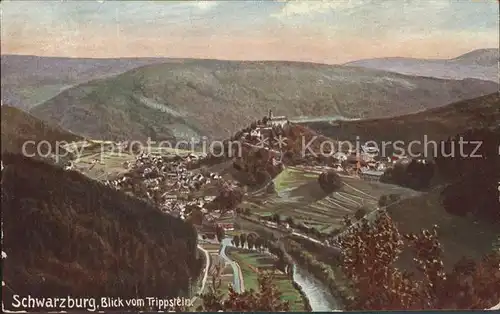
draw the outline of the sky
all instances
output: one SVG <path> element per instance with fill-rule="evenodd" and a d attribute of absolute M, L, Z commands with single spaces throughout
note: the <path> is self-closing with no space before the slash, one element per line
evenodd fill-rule
<path fill-rule="evenodd" d="M 154 57 L 199 58 L 238 60 L 292 60 L 336 64 L 360 59 L 382 57 L 451 58 L 475 49 L 499 47 L 499 0 L 368 0 L 244 1 L 33 1 L 1 1 L 1 54 L 21 54 L 47 56 L 104 58 L 127 57 Z"/>

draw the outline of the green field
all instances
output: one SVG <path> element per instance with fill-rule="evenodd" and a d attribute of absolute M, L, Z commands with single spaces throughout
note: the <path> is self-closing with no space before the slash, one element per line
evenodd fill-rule
<path fill-rule="evenodd" d="M 224 260 L 220 257 L 219 253 L 220 249 L 220 244 L 214 243 L 203 243 L 203 242 L 199 245 L 208 252 L 210 257 L 210 265 L 208 278 L 203 293 L 208 293 L 213 287 L 213 279 L 216 274 L 217 266 L 221 266 L 221 271 L 219 279 L 221 280 L 221 285 L 219 288 L 221 292 L 227 295 L 228 290 L 228 286 L 233 283 L 233 273 L 232 268 L 229 264 L 225 266 Z M 198 298 L 194 305 L 194 309 L 201 304 L 201 300 L 202 299 Z"/>
<path fill-rule="evenodd" d="M 492 251 L 500 234 L 500 229 L 499 225 L 485 221 L 478 220 L 474 221 L 469 217 L 461 217 L 447 213 L 441 204 L 440 197 L 440 190 L 436 190 L 421 197 L 410 198 L 403 201 L 388 208 L 388 212 L 398 226 L 399 231 L 407 233 L 416 233 L 423 229 L 431 230 L 434 225 L 438 226 L 438 235 L 443 251 L 443 258 L 444 266 L 449 269 L 464 256 L 478 260 L 484 255 Z M 410 254 L 403 254 L 402 258 L 397 262 L 401 265 L 414 265 Z"/>
<path fill-rule="evenodd" d="M 292 284 L 292 280 L 285 274 L 275 269 L 274 264 L 275 259 L 272 257 L 264 253 L 232 248 L 228 251 L 230 258 L 239 263 L 243 276 L 245 291 L 252 289 L 256 291 L 259 290 L 258 283 L 258 276 L 256 270 L 269 271 L 274 271 L 274 282 L 282 294 L 282 300 L 290 301 L 290 310 L 295 311 L 304 311 L 304 305 L 299 291 L 294 288 Z"/>

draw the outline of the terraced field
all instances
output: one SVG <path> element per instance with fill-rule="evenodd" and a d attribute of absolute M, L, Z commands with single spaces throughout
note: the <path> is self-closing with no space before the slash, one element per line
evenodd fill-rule
<path fill-rule="evenodd" d="M 268 216 L 278 212 L 284 220 L 290 216 L 297 222 L 302 222 L 310 227 L 314 227 L 324 233 L 330 233 L 333 229 L 341 227 L 345 215 L 353 216 L 358 209 L 363 208 L 368 212 L 376 209 L 380 196 L 393 193 L 401 194 L 405 197 L 419 195 L 414 191 L 396 186 L 344 177 L 343 179 L 344 185 L 339 192 L 325 193 L 320 187 L 317 181 L 319 173 L 312 171 L 289 167 L 274 179 L 275 194 L 256 193 L 247 199 L 243 205 L 244 208 L 249 208 L 253 214 L 260 216 Z"/>

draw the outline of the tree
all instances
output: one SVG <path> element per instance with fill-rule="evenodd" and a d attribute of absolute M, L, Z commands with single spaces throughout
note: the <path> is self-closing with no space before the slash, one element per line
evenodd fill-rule
<path fill-rule="evenodd" d="M 237 247 L 239 247 L 240 243 L 240 237 L 238 235 L 234 235 L 233 238 L 232 242 L 234 246 L 235 245 Z"/>
<path fill-rule="evenodd" d="M 388 203 L 388 197 L 387 195 L 383 195 L 379 198 L 378 205 L 379 207 L 383 207 L 387 205 Z"/>
<path fill-rule="evenodd" d="M 318 182 L 323 191 L 327 192 L 325 193 L 330 193 L 338 190 L 342 187 L 343 183 L 339 175 L 333 170 L 329 170 L 321 173 L 318 178 Z"/>
<path fill-rule="evenodd" d="M 239 187 L 233 187 L 226 183 L 223 183 L 220 190 L 219 194 L 214 201 L 217 204 L 223 209 L 227 210 L 231 210 L 236 209 L 238 205 L 242 202 L 244 194 L 243 190 Z"/>
<path fill-rule="evenodd" d="M 439 241 L 437 225 L 431 231 L 423 230 L 417 234 L 400 234 L 388 214 L 383 211 L 371 227 L 365 219 L 339 240 L 342 250 L 342 270 L 353 284 L 354 296 L 347 304 L 347 310 L 405 310 L 446 309 L 485 309 L 495 305 L 500 297 L 500 253 L 496 252 L 485 256 L 479 263 L 464 258 L 449 271 L 445 271 L 441 255 L 442 251 Z M 412 250 L 417 269 L 423 275 L 419 277 L 396 268 L 395 262 L 406 245 Z"/>
<path fill-rule="evenodd" d="M 254 236 L 251 235 L 253 234 L 249 234 L 247 237 L 247 241 L 248 249 L 252 249 L 254 248 L 255 240 Z"/>
<path fill-rule="evenodd" d="M 423 159 L 414 158 L 412 159 L 401 159 L 392 167 L 386 170 L 380 180 L 382 182 L 395 184 L 412 188 L 418 190 L 428 188 L 434 175 L 435 169 L 435 164 Z"/>
<path fill-rule="evenodd" d="M 262 238 L 261 237 L 257 237 L 255 240 L 255 245 L 256 249 L 260 250 L 258 251 L 262 250 L 262 247 L 264 243 L 262 242 L 264 242 Z"/>
<path fill-rule="evenodd" d="M 256 241 L 259 237 L 256 233 L 252 232 L 247 235 L 247 239 L 248 247 L 249 249 L 256 248 L 257 248 L 256 243 L 257 243 Z"/>
<path fill-rule="evenodd" d="M 247 240 L 247 235 L 245 233 L 241 233 L 240 236 L 240 241 L 242 249 L 244 247 Z"/>
<path fill-rule="evenodd" d="M 198 209 L 193 209 L 189 217 L 189 220 L 192 224 L 197 225 L 201 225 L 203 220 L 203 213 Z"/>
<path fill-rule="evenodd" d="M 367 208 L 366 207 L 362 207 L 358 209 L 355 213 L 355 215 L 354 215 L 356 220 L 359 220 L 363 218 L 368 212 Z"/>
<path fill-rule="evenodd" d="M 225 230 L 221 225 L 217 225 L 215 229 L 217 240 L 221 243 L 225 236 Z"/>
<path fill-rule="evenodd" d="M 343 222 L 344 226 L 348 227 L 352 225 L 352 222 L 349 216 L 346 214 L 343 218 Z"/>
<path fill-rule="evenodd" d="M 202 295 L 203 305 L 196 310 L 201 311 L 206 311 L 215 312 L 219 311 L 226 312 L 240 312 L 244 311 L 259 312 L 284 312 L 289 311 L 290 307 L 289 302 L 281 300 L 281 293 L 277 287 L 273 282 L 273 275 L 269 273 L 262 273 L 261 271 L 258 275 L 258 281 L 259 287 L 258 291 L 250 290 L 243 293 L 238 293 L 234 291 L 233 287 L 229 287 L 229 292 L 228 297 L 224 299 L 224 295 L 220 291 L 220 280 L 213 280 L 213 286 L 209 293 Z"/>
<path fill-rule="evenodd" d="M 272 219 L 272 221 L 276 223 L 278 225 L 280 225 L 281 221 L 281 218 L 279 214 L 278 213 L 274 213 L 276 214 L 273 214 Z"/>

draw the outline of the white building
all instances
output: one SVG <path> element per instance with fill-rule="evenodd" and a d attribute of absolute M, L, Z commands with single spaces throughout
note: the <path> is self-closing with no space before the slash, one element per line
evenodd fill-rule
<path fill-rule="evenodd" d="M 340 162 L 345 161 L 346 161 L 348 156 L 347 155 L 347 154 L 341 152 L 337 152 L 333 155 L 333 159 L 334 158 L 340 161 Z"/>
<path fill-rule="evenodd" d="M 377 154 L 379 153 L 379 149 L 377 147 L 373 146 L 369 146 L 365 144 L 361 146 L 362 151 L 367 154 Z"/>
<path fill-rule="evenodd" d="M 288 123 L 288 120 L 286 116 L 274 116 L 272 112 L 272 110 L 269 110 L 267 125 L 275 126 L 276 125 L 284 126 L 285 125 Z"/>
<path fill-rule="evenodd" d="M 261 134 L 260 130 L 252 130 L 250 134 L 253 137 L 261 138 Z"/>

